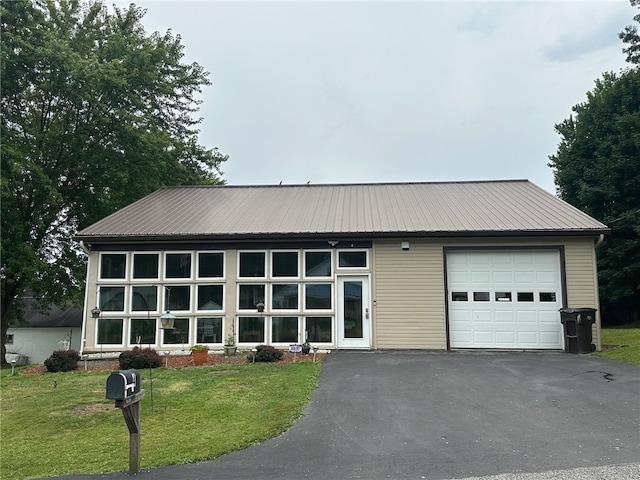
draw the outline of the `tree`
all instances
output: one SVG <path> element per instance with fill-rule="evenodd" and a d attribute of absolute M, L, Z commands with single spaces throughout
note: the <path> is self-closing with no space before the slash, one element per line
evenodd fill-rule
<path fill-rule="evenodd" d="M 612 232 L 598 250 L 599 283 L 603 321 L 612 324 L 640 320 L 640 68 L 639 64 L 640 42 L 636 27 L 629 26 L 619 36 L 629 46 L 623 50 L 633 66 L 618 73 L 605 73 L 601 79 L 596 80 L 594 89 L 587 93 L 587 101 L 573 107 L 573 115 L 554 127 L 562 137 L 556 154 L 549 157 L 559 196 L 609 226 Z M 640 6 L 639 0 L 632 0 L 632 5 Z M 640 14 L 633 18 L 640 23 Z"/>
<path fill-rule="evenodd" d="M 220 165 L 228 158 L 215 149 L 203 148 L 197 141 L 199 118 L 195 117 L 202 87 L 209 85 L 208 74 L 200 65 L 182 63 L 183 47 L 179 36 L 146 33 L 140 21 L 146 12 L 132 4 L 126 9 L 115 8 L 112 12 L 99 1 L 83 3 L 78 0 L 26 0 L 0 3 L 2 46 L 0 57 L 1 98 L 0 102 L 2 231 L 1 250 L 1 319 L 3 340 L 10 323 L 20 320 L 22 300 L 26 289 L 32 289 L 42 305 L 77 303 L 81 296 L 86 256 L 71 237 L 76 231 L 165 185 L 222 183 Z M 6 352 L 2 341 L 2 362 Z"/>

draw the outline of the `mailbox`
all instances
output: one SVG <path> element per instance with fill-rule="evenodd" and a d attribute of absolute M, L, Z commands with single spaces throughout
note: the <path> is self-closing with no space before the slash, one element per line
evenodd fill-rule
<path fill-rule="evenodd" d="M 118 371 L 114 371 L 109 376 L 106 383 L 106 398 L 114 400 L 125 400 L 140 392 L 141 382 L 141 376 L 137 369 L 128 369 L 130 370 Z"/>

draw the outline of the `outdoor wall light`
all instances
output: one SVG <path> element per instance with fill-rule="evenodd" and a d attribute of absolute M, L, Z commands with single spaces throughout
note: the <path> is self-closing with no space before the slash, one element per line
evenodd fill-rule
<path fill-rule="evenodd" d="M 91 310 L 92 318 L 97 318 L 100 316 L 101 310 L 96 306 Z"/>
<path fill-rule="evenodd" d="M 165 314 L 164 314 L 160 317 L 161 323 L 161 329 L 174 329 L 174 322 L 176 318 L 176 316 L 172 314 L 171 314 L 169 310 L 167 310 Z"/>

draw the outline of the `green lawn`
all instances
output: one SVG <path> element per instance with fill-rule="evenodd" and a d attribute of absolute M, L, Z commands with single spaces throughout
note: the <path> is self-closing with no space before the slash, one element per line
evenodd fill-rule
<path fill-rule="evenodd" d="M 593 355 L 634 364 L 640 365 L 640 327 L 611 327 L 602 329 L 602 351 L 593 353 Z"/>
<path fill-rule="evenodd" d="M 316 385 L 322 363 L 298 362 L 290 363 L 230 365 L 211 367 L 154 369 L 152 386 L 148 370 L 141 371 L 146 395 L 142 402 L 141 441 L 141 468 L 201 461 L 256 444 L 284 432 L 300 416 Z M 128 433 L 121 410 L 114 408 L 114 402 L 105 399 L 105 385 L 109 372 L 77 372 L 11 376 L 11 370 L 1 370 L 0 375 L 1 429 L 0 477 L 6 480 L 80 473 L 96 473 L 128 470 Z M 153 385 L 153 409 L 151 390 Z"/>

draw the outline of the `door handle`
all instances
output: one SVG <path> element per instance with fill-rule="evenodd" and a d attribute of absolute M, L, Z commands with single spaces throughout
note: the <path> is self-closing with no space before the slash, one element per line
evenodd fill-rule
<path fill-rule="evenodd" d="M 369 319 L 369 308 L 366 308 L 365 311 L 365 319 Z"/>

